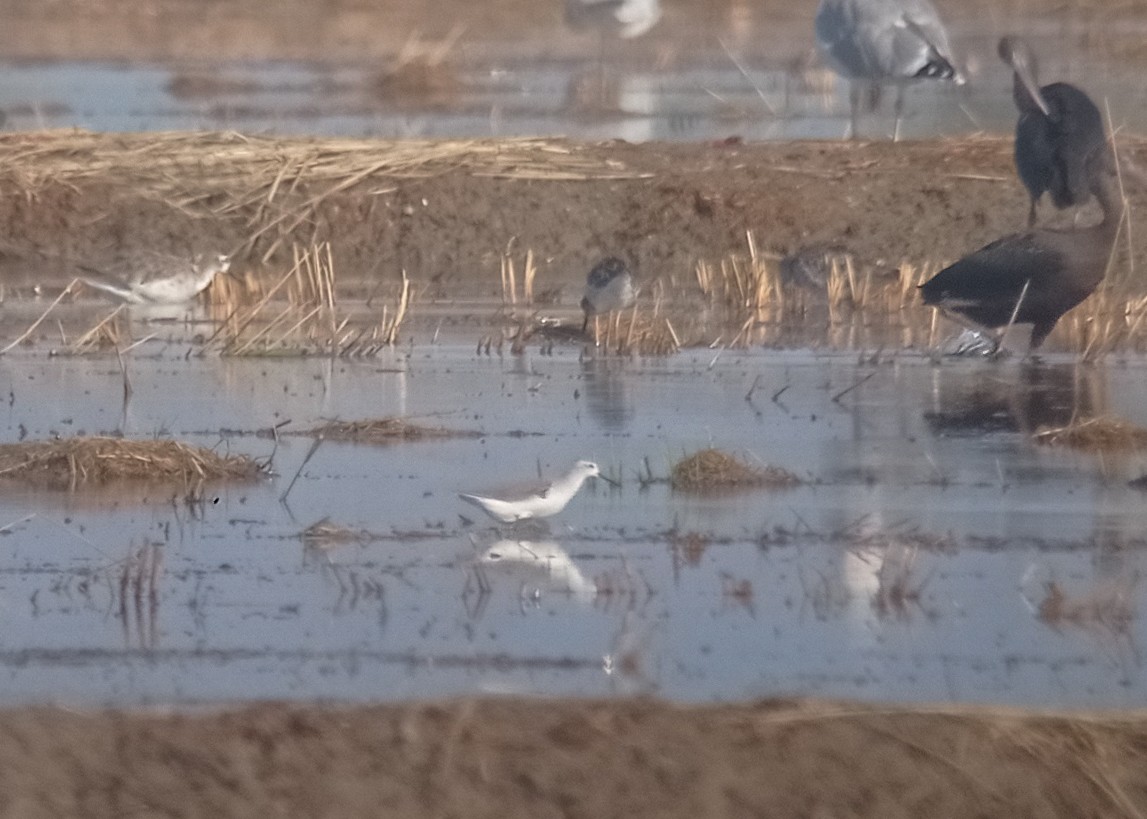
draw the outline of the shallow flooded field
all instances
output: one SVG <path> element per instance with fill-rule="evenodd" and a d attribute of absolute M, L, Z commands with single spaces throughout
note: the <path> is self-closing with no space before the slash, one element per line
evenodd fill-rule
<path fill-rule="evenodd" d="M 137 346 L 123 361 L 132 390 L 124 402 L 124 373 L 116 357 L 52 357 L 41 343 L 0 358 L 5 442 L 89 434 L 165 437 L 272 460 L 275 477 L 258 483 L 190 488 L 139 484 L 70 492 L 6 486 L 0 506 L 0 597 L 6 630 L 0 660 L 5 704 L 53 701 L 98 704 L 274 699 L 386 700 L 482 692 L 595 695 L 646 691 L 684 700 L 733 700 L 791 693 L 913 701 L 946 700 L 1036 705 L 1129 706 L 1145 702 L 1140 625 L 1147 523 L 1143 492 L 1127 483 L 1147 471 L 1147 454 L 1079 452 L 1036 442 L 1036 431 L 1102 415 L 1147 426 L 1147 360 L 1112 355 L 1093 365 L 1056 353 L 1037 361 L 934 360 L 916 350 L 874 356 L 851 349 L 693 349 L 653 358 L 610 356 L 586 343 L 531 343 L 519 354 L 476 351 L 480 328 L 446 330 L 436 321 L 414 326 L 404 344 L 371 360 L 201 356 L 174 330 Z M 595 459 L 620 488 L 592 481 L 547 528 L 499 528 L 456 495 L 564 472 L 577 459 Z M 709 446 L 794 472 L 804 482 L 795 488 L 698 495 L 671 490 L 666 480 L 675 461 Z M 325 422 L 393 417 L 465 435 L 384 445 L 348 444 L 290 435 Z"/>

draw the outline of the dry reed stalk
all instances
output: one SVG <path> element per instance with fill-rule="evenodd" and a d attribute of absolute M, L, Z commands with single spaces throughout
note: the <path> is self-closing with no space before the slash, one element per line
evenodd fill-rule
<path fill-rule="evenodd" d="M 1076 449 L 1095 452 L 1122 452 L 1147 448 L 1147 429 L 1117 418 L 1097 417 L 1071 423 L 1061 427 L 1041 427 L 1034 435 L 1035 440 L 1040 443 L 1053 446 L 1064 446 Z"/>
<path fill-rule="evenodd" d="M 154 481 L 178 481 L 190 483 L 216 479 L 252 479 L 264 473 L 264 468 L 254 460 L 242 455 L 222 456 L 210 450 L 170 440 L 132 440 L 104 437 L 79 437 L 59 440 L 0 444 L 0 478 L 16 479 L 55 488 L 75 488 L 84 484 L 99 484 L 122 479 L 140 479 Z"/>
<path fill-rule="evenodd" d="M 512 254 L 512 250 L 515 240 L 511 239 L 501 258 L 501 277 L 503 305 L 517 306 L 519 300 L 517 271 Z M 521 301 L 528 305 L 534 302 L 534 285 L 537 272 L 533 250 L 528 248 L 525 257 L 521 280 L 522 284 Z"/>
<path fill-rule="evenodd" d="M 517 292 L 513 260 L 508 252 L 502 255 L 501 262 L 502 298 L 503 304 L 516 305 L 517 301 Z"/>
<path fill-rule="evenodd" d="M 402 288 L 398 297 L 394 317 L 387 321 L 387 309 L 385 304 L 382 322 L 383 338 L 383 343 L 393 347 L 397 340 L 399 330 L 406 316 L 410 300 L 410 283 L 405 270 L 402 270 Z"/>
<path fill-rule="evenodd" d="M 533 304 L 534 298 L 534 283 L 537 272 L 532 249 L 527 249 L 525 264 L 523 274 L 523 292 L 526 304 Z"/>
<path fill-rule="evenodd" d="M 376 356 L 383 347 L 396 343 L 399 330 L 409 311 L 412 290 L 410 281 L 403 270 L 401 287 L 394 307 L 383 304 L 381 320 L 377 325 L 352 324 L 350 315 L 339 316 L 337 309 L 336 280 L 330 243 L 320 243 L 306 248 L 294 247 L 292 267 L 250 307 L 235 307 L 222 327 L 207 343 L 212 344 L 221 336 L 221 353 L 225 355 L 272 355 L 313 353 L 350 357 Z M 286 292 L 288 304 L 267 321 L 263 317 L 279 292 Z"/>
<path fill-rule="evenodd" d="M 834 256 L 830 261 L 829 274 L 826 283 L 826 292 L 829 308 L 830 318 L 833 322 L 837 322 L 841 319 L 840 312 L 847 296 L 847 281 L 840 258 Z"/>
<path fill-rule="evenodd" d="M 74 288 L 81 281 L 75 277 L 60 294 L 36 320 L 28 327 L 26 331 L 0 350 L 0 355 L 4 355 L 29 337 L 59 303 L 66 296 L 71 294 Z"/>
<path fill-rule="evenodd" d="M 593 319 L 593 335 L 595 347 L 608 354 L 623 356 L 637 355 L 654 356 L 669 355 L 678 351 L 681 346 L 668 320 L 644 311 L 636 305 L 629 309 L 629 315 L 623 328 L 624 311 L 614 312 L 605 318 L 603 333 L 601 317 L 595 315 Z"/>
<path fill-rule="evenodd" d="M 802 482 L 796 475 L 781 468 L 772 466 L 757 467 L 747 464 L 739 458 L 717 449 L 708 448 L 682 459 L 673 466 L 670 477 L 670 484 L 673 489 L 691 492 L 719 491 L 746 488 L 783 488 L 797 485 Z"/>
<path fill-rule="evenodd" d="M 708 298 L 712 298 L 713 290 L 714 276 L 712 267 L 709 263 L 703 260 L 698 260 L 694 269 L 697 283 L 702 295 Z"/>
<path fill-rule="evenodd" d="M 124 310 L 125 306 L 121 304 L 117 306 L 107 315 L 69 345 L 69 350 L 75 354 L 82 354 L 102 346 L 110 346 L 119 349 L 122 332 L 116 320 Z"/>

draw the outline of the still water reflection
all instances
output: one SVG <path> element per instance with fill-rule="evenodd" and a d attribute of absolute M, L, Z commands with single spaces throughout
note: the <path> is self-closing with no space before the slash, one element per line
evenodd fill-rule
<path fill-rule="evenodd" d="M 161 485 L 55 495 L 9 486 L 0 502 L 0 598 L 6 622 L 0 657 L 6 703 L 58 700 L 92 703 L 195 702 L 253 698 L 397 699 L 485 691 L 596 695 L 640 691 L 699 701 L 794 693 L 915 701 L 946 699 L 1055 705 L 1142 705 L 1147 688 L 1139 661 L 1147 519 L 1142 494 L 1126 481 L 1147 471 L 1147 455 L 1100 456 L 1036 445 L 1033 429 L 1083 415 L 1108 414 L 1147 425 L 1145 361 L 1086 366 L 1054 356 L 1041 363 L 932 362 L 907 355 L 879 365 L 859 365 L 854 355 L 754 351 L 607 362 L 573 346 L 500 359 L 442 340 L 371 362 L 188 359 L 173 354 L 135 360 L 132 429 L 275 459 L 279 478 L 266 484 L 210 488 L 198 498 Z M 4 438 L 116 431 L 121 419 L 122 377 L 116 363 L 28 355 L 0 360 L 0 393 L 9 394 Z M 546 529 L 522 535 L 475 521 L 457 491 L 541 472 L 550 476 L 587 456 L 624 481 L 621 489 L 589 484 Z M 699 496 L 673 492 L 662 480 L 676 459 L 709 445 L 790 469 L 807 481 L 794 490 Z M 255 436 L 258 429 L 397 414 L 482 435 L 378 447 L 325 443 L 307 461 L 311 440 Z M 342 534 L 304 541 L 302 531 L 320 519 Z M 287 503 L 278 498 L 297 472 Z"/>

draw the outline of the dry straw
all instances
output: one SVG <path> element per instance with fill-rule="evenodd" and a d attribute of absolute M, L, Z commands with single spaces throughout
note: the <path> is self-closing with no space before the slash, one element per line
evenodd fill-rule
<path fill-rule="evenodd" d="M 253 253 L 265 264 L 284 244 L 318 241 L 317 211 L 332 197 L 362 185 L 373 194 L 387 190 L 387 180 L 423 178 L 459 171 L 482 177 L 547 180 L 626 179 L 650 176 L 631 171 L 615 160 L 596 157 L 572 144 L 538 139 L 457 140 L 278 139 L 227 133 L 182 132 L 108 135 L 67 129 L 47 132 L 0 134 L 0 168 L 18 194 L 32 199 L 47 185 L 77 186 L 111 180 L 138 196 L 162 202 L 192 218 L 226 218 L 249 225 L 246 241 L 232 253 L 239 258 Z M 299 236 L 302 228 L 310 228 L 312 236 Z"/>
<path fill-rule="evenodd" d="M 1122 419 L 1107 417 L 1097 417 L 1084 420 L 1074 421 L 1068 425 L 1057 427 L 1042 427 L 1033 435 L 1036 441 L 1044 445 L 1067 447 L 1080 450 L 1095 452 L 1114 452 L 1147 449 L 1147 430 Z"/>
<path fill-rule="evenodd" d="M 77 437 L 58 440 L 0 444 L 0 478 L 18 479 L 37 485 L 59 488 L 76 488 L 82 485 L 96 485 L 118 480 L 178 481 L 187 484 L 216 479 L 252 479 L 264 473 L 264 466 L 250 457 L 242 455 L 220 455 L 210 450 L 171 440 L 131 440 L 107 437 Z"/>
<path fill-rule="evenodd" d="M 410 281 L 403 272 L 394 304 L 384 303 L 380 313 L 363 317 L 341 312 L 338 306 L 332 249 L 328 242 L 307 247 L 293 246 L 293 265 L 262 293 L 254 287 L 254 302 L 250 293 L 230 289 L 221 297 L 229 300 L 215 304 L 227 314 L 220 328 L 207 342 L 207 346 L 217 346 L 224 356 L 272 356 L 318 354 L 342 357 L 370 357 L 395 344 L 401 327 L 407 316 L 411 297 Z"/>

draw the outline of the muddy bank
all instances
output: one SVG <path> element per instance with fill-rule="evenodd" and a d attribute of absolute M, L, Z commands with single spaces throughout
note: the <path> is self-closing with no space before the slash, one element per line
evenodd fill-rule
<path fill-rule="evenodd" d="M 439 704 L 343 708 L 265 705 L 201 716 L 71 712 L 36 708 L 0 714 L 0 812 L 14 816 L 52 815 L 117 816 L 130 815 L 487 816 L 894 816 L 1135 816 L 1147 808 L 1147 723 L 1139 716 L 1067 718 L 969 710 L 893 710 L 803 701 L 769 701 L 746 706 L 680 707 L 651 702 L 469 700 Z"/>
<path fill-rule="evenodd" d="M 292 247 L 330 241 L 339 277 L 397 280 L 403 270 L 431 296 L 497 290 L 502 254 L 510 247 L 520 260 L 531 249 L 538 268 L 538 290 L 578 281 L 597 258 L 611 253 L 629 259 L 643 278 L 690 281 L 697 261 L 745 251 L 749 231 L 762 251 L 782 255 L 812 245 L 850 251 L 864 263 L 891 265 L 953 259 L 1025 224 L 1026 196 L 1012 169 L 1010 139 L 980 138 L 903 143 L 676 144 L 580 143 L 558 140 L 407 142 L 254 138 L 232 134 L 133 135 L 50 132 L 0 136 L 1 271 L 11 283 L 67 282 L 78 263 L 98 267 L 142 248 L 172 252 L 235 252 L 237 266 L 258 270 L 266 263 L 287 263 Z M 1128 139 L 1121 144 L 1122 156 L 1143 165 L 1147 142 Z M 1129 187 L 1133 219 L 1145 202 L 1143 189 Z M 1135 257 L 1147 250 L 1147 231 L 1134 230 Z"/>

